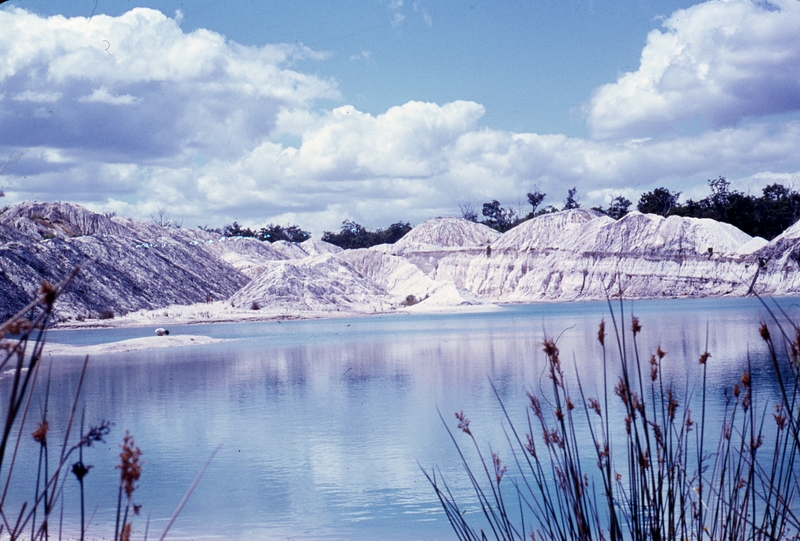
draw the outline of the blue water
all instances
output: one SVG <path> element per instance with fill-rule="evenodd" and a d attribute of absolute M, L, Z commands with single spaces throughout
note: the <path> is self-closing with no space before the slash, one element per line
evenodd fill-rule
<path fill-rule="evenodd" d="M 455 429 L 454 412 L 464 410 L 480 443 L 504 449 L 503 414 L 491 387 L 492 381 L 509 410 L 521 421 L 528 391 L 538 392 L 548 385 L 541 342 L 544 337 L 556 339 L 571 382 L 577 372 L 589 395 L 598 396 L 602 389 L 601 351 L 596 338 L 598 322 L 605 318 L 610 356 L 617 356 L 608 304 L 595 302 L 507 306 L 497 312 L 450 315 L 399 315 L 327 320 L 201 325 L 170 328 L 170 333 L 234 339 L 225 343 L 91 357 L 81 399 L 88 425 L 106 419 L 115 423 L 106 444 L 87 451 L 84 461 L 95 466 L 86 478 L 89 513 L 94 515 L 88 534 L 106 537 L 113 524 L 119 478 L 114 466 L 125 429 L 131 430 L 147 461 L 133 502 L 144 505 L 134 524 L 140 538 L 149 520 L 149 538 L 158 535 L 204 462 L 218 446 L 222 446 L 173 528 L 171 539 L 259 539 L 434 540 L 455 538 L 421 469 L 440 468 L 456 495 L 468 502 L 471 492 L 439 414 Z M 712 407 L 722 408 L 723 393 L 747 368 L 749 351 L 756 381 L 769 381 L 764 345 L 758 335 L 758 323 L 770 317 L 755 299 L 693 299 L 625 302 L 625 329 L 632 311 L 644 325 L 637 342 L 645 359 L 660 345 L 668 354 L 664 363 L 665 376 L 682 388 L 698 384 L 698 357 L 707 348 L 712 354 L 708 373 Z M 51 388 L 48 411 L 52 442 L 60 441 L 83 358 L 51 357 L 46 359 L 26 432 L 31 432 L 44 409 L 43 381 L 50 370 Z M 152 335 L 152 328 L 49 332 L 49 341 L 68 344 L 96 344 Z M 29 497 L 34 463 L 19 461 L 6 509 Z M 76 483 L 70 474 L 64 493 L 66 529 L 74 528 L 77 511 Z M 800 316 L 797 299 L 779 300 L 791 315 Z M 765 402 L 776 400 L 775 390 L 765 384 L 760 392 Z M 19 453 L 36 453 L 27 437 Z M 613 305 L 619 321 L 621 307 Z"/>

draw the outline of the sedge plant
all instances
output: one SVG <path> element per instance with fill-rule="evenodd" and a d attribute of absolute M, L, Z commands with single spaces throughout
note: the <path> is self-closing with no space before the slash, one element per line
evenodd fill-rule
<path fill-rule="evenodd" d="M 547 393 L 528 393 L 524 429 L 516 425 L 495 388 L 495 394 L 503 412 L 509 459 L 504 463 L 497 452 L 484 453 L 464 412 L 457 412 L 455 430 L 446 425 L 474 493 L 474 502 L 458 502 L 439 469 L 423 470 L 459 540 L 636 540 L 767 540 L 796 538 L 800 533 L 797 499 L 800 440 L 800 331 L 776 305 L 774 310 L 764 302 L 771 321 L 760 324 L 759 334 L 765 342 L 781 396 L 778 404 L 757 404 L 750 365 L 725 392 L 721 426 L 707 421 L 708 367 L 712 356 L 707 350 L 698 355 L 698 388 L 677 388 L 661 373 L 665 353 L 659 345 L 648 359 L 640 356 L 639 334 L 643 326 L 637 318 L 611 312 L 614 352 L 607 350 L 608 333 L 602 320 L 596 336 L 602 350 L 602 381 L 600 396 L 588 396 L 577 372 L 574 383 L 567 382 L 557 342 L 547 337 L 542 342 L 549 384 Z M 477 458 L 468 458 L 463 437 Z"/>

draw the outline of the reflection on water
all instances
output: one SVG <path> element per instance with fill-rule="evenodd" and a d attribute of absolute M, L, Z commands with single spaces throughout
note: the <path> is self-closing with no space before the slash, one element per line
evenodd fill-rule
<path fill-rule="evenodd" d="M 479 441 L 503 449 L 502 414 L 489 382 L 493 381 L 512 415 L 524 416 L 525 392 L 547 385 L 540 343 L 544 335 L 557 338 L 567 373 L 578 372 L 589 396 L 601 394 L 602 377 L 596 333 L 600 317 L 605 317 L 610 335 L 614 329 L 605 302 L 515 306 L 487 314 L 391 316 L 336 320 L 232 324 L 170 328 L 171 334 L 200 334 L 240 340 L 220 344 L 101 356 L 92 359 L 82 395 L 88 424 L 107 418 L 116 424 L 106 446 L 88 451 L 84 461 L 96 465 L 87 478 L 89 508 L 94 514 L 90 534 L 107 534 L 115 516 L 117 472 L 113 468 L 124 429 L 130 429 L 144 453 L 145 469 L 134 501 L 145 506 L 134 524 L 142 530 L 149 516 L 151 532 L 160 532 L 202 464 L 220 443 L 221 449 L 174 527 L 175 537 L 257 539 L 451 539 L 453 533 L 419 467 L 439 466 L 456 494 L 471 495 L 463 471 L 440 420 L 437 408 L 449 424 L 455 411 L 464 410 Z M 757 372 L 767 370 L 756 328 L 764 312 L 754 299 L 639 301 L 631 305 L 645 327 L 638 339 L 645 359 L 660 345 L 667 353 L 664 371 L 680 387 L 695 385 L 698 358 L 708 340 L 711 401 L 719 407 L 724 387 L 737 380 L 747 365 L 748 350 Z M 49 415 L 52 427 L 62 427 L 76 386 L 81 358 L 53 358 Z M 50 341 L 69 343 L 99 343 L 152 334 L 152 329 L 52 332 Z M 15 471 L 12 501 L 28 499 L 34 484 L 23 479 L 36 464 Z M 68 480 L 65 517 L 78 517 L 74 478 Z M 35 397 L 32 416 L 41 415 L 44 398 Z M 760 398 L 772 400 L 773 389 L 763 387 Z M 26 441 L 22 452 L 34 452 L 33 442 Z M 783 304 L 796 314 L 791 298 Z M 56 429 L 50 441 L 59 441 Z"/>

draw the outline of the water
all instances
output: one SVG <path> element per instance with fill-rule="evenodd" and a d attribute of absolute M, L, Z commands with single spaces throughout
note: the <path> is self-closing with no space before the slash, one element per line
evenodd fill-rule
<path fill-rule="evenodd" d="M 401 315 L 330 320 L 204 325 L 170 328 L 170 333 L 203 335 L 236 340 L 217 344 L 92 357 L 80 401 L 89 425 L 105 419 L 115 422 L 107 443 L 86 451 L 84 462 L 95 465 L 86 479 L 90 535 L 107 537 L 115 519 L 118 447 L 126 428 L 133 434 L 146 462 L 133 502 L 144 505 L 134 523 L 140 538 L 149 518 L 150 537 L 161 531 L 200 468 L 216 448 L 220 449 L 173 528 L 171 539 L 291 539 L 396 540 L 453 539 L 453 533 L 419 467 L 440 469 L 457 495 L 467 501 L 472 495 L 439 414 L 455 429 L 454 412 L 464 410 L 479 442 L 498 450 L 505 449 L 502 412 L 490 385 L 492 381 L 514 417 L 522 420 L 527 391 L 537 392 L 548 385 L 541 345 L 542 337 L 557 338 L 564 365 L 573 383 L 576 369 L 589 396 L 600 396 L 602 381 L 596 325 L 605 317 L 609 344 L 616 344 L 606 302 L 508 306 L 499 312 L 453 315 Z M 738 380 L 751 358 L 759 399 L 774 404 L 778 394 L 770 387 L 764 345 L 758 335 L 758 323 L 768 317 L 756 299 L 702 299 L 626 302 L 626 328 L 631 308 L 641 320 L 644 329 L 638 338 L 642 355 L 648 358 L 659 343 L 666 352 L 665 375 L 681 389 L 698 383 L 698 358 L 707 346 L 712 355 L 709 366 L 710 418 L 719 417 L 724 390 Z M 46 358 L 42 375 L 51 370 L 51 393 L 48 410 L 52 454 L 60 441 L 83 359 L 70 357 Z M 49 341 L 74 344 L 97 344 L 153 334 L 147 328 L 50 332 Z M 18 465 L 5 509 L 14 509 L 33 492 L 34 465 L 27 461 Z M 70 474 L 64 493 L 66 529 L 74 528 L 77 509 L 76 483 Z M 35 397 L 25 433 L 32 431 L 45 406 L 42 392 Z M 20 456 L 36 456 L 33 441 L 25 437 Z M 800 315 L 792 298 L 779 301 L 791 314 Z"/>

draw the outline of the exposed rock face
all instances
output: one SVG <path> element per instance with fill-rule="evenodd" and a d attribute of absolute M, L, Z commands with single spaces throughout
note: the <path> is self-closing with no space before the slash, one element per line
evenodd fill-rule
<path fill-rule="evenodd" d="M 500 238 L 501 234 L 484 225 L 453 217 L 431 219 L 420 224 L 396 243 L 392 245 L 377 246 L 372 249 L 405 258 L 431 277 L 435 277 L 438 261 L 450 254 L 469 255 L 477 255 L 483 253 L 492 242 Z"/>
<path fill-rule="evenodd" d="M 422 272 L 416 265 L 401 257 L 391 255 L 368 249 L 358 249 L 341 252 L 338 257 L 348 262 L 358 271 L 383 287 L 396 298 L 395 302 L 408 302 L 409 295 L 413 297 L 413 302 L 419 302 L 427 306 L 438 305 L 469 305 L 480 304 L 484 302 L 470 292 L 457 286 L 452 282 L 437 282 Z"/>
<path fill-rule="evenodd" d="M 250 279 L 220 257 L 218 252 L 229 253 L 233 247 L 227 243 L 223 249 L 212 236 L 199 231 L 172 229 L 94 214 L 79 206 L 65 203 L 30 204 L 24 203 L 10 208 L 0 215 L 0 317 L 6 317 L 18 311 L 34 297 L 42 279 L 58 283 L 76 267 L 82 268 L 57 306 L 57 318 L 96 317 L 99 313 L 109 310 L 117 314 L 140 309 L 157 308 L 172 304 L 187 304 L 206 301 L 208 297 L 216 299 L 227 298 L 246 284 Z"/>
<path fill-rule="evenodd" d="M 284 309 L 288 312 L 323 311 L 343 311 L 364 312 L 383 311 L 389 309 L 391 299 L 389 294 L 384 288 L 357 271 L 345 261 L 333 255 L 327 254 L 295 260 L 271 262 L 263 266 L 258 277 L 231 297 L 230 301 L 235 307 L 259 309 L 264 306 L 273 309 Z"/>
<path fill-rule="evenodd" d="M 445 217 L 428 220 L 413 229 L 390 248 L 392 254 L 401 254 L 411 251 L 416 252 L 427 249 L 436 250 L 451 248 L 462 250 L 469 247 L 484 247 L 502 236 L 498 232 L 484 225 L 453 217 Z"/>
<path fill-rule="evenodd" d="M 774 239 L 768 244 L 753 253 L 758 258 L 759 270 L 759 275 L 754 289 L 762 295 L 797 295 L 800 291 L 800 221 Z"/>
<path fill-rule="evenodd" d="M 749 236 L 732 226 L 710 220 L 648 215 L 633 212 L 617 222 L 596 212 L 579 209 L 536 217 L 502 235 L 484 226 L 457 218 L 436 218 L 419 225 L 396 244 L 346 251 L 318 240 L 270 244 L 250 238 L 227 238 L 201 231 L 170 228 L 92 213 L 76 205 L 59 203 L 25 203 L 8 208 L 0 214 L 0 317 L 10 315 L 29 302 L 37 292 L 41 278 L 56 283 L 80 265 L 80 272 L 57 306 L 60 318 L 93 317 L 107 309 L 116 313 L 225 299 L 243 310 L 256 307 L 289 312 L 328 311 L 374 312 L 416 303 L 416 307 L 547 300 L 604 299 L 607 293 L 632 298 L 744 295 L 752 290 L 765 295 L 800 295 L 800 223 L 771 242 Z"/>
<path fill-rule="evenodd" d="M 319 240 L 313 239 L 309 239 L 299 244 L 299 246 L 309 255 L 319 255 L 331 253 L 339 253 L 343 251 L 343 249 L 335 245 Z"/>
<path fill-rule="evenodd" d="M 434 277 L 437 281 L 450 280 L 482 297 L 511 302 L 546 300 L 603 299 L 607 293 L 617 295 L 621 287 L 623 296 L 645 298 L 695 296 L 746 295 L 756 269 L 757 256 L 746 251 L 761 244 L 731 225 L 703 219 L 673 217 L 665 218 L 633 212 L 618 221 L 580 209 L 541 216 L 524 223 L 501 236 L 482 254 L 451 253 L 437 260 Z"/>

